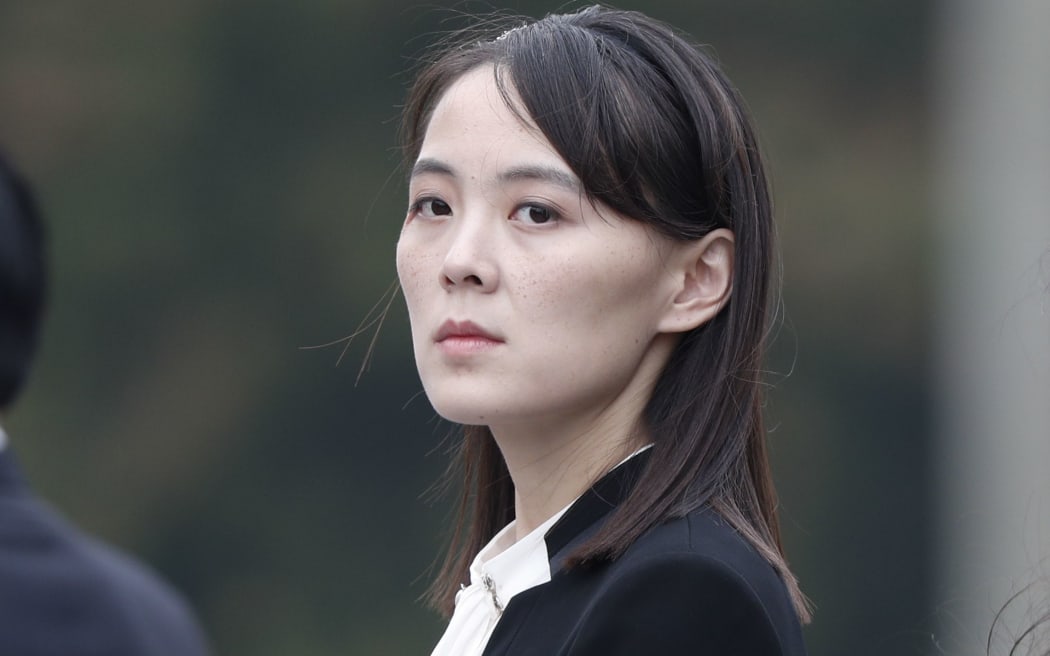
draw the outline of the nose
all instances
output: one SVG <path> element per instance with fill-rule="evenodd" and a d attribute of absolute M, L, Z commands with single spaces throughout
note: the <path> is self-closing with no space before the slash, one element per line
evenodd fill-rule
<path fill-rule="evenodd" d="M 493 237 L 484 217 L 461 217 L 453 229 L 450 244 L 439 273 L 441 286 L 447 291 L 472 289 L 484 293 L 492 292 L 499 284 L 499 271 L 496 261 L 497 254 Z"/>

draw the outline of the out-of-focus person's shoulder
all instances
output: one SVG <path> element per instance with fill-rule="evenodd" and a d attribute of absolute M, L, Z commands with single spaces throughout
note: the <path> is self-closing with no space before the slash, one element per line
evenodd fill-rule
<path fill-rule="evenodd" d="M 0 492 L 0 654 L 70 654 L 122 656 L 203 656 L 208 653 L 207 640 L 183 597 L 147 566 L 80 530 L 47 503 L 36 497 L 16 476 L 9 454 L 0 453 L 0 474 L 7 474 Z"/>
<path fill-rule="evenodd" d="M 746 654 L 750 656 L 802 656 L 805 652 L 800 625 L 785 585 L 775 570 L 726 521 L 712 511 L 701 509 L 655 528 L 639 538 L 623 556 L 611 564 L 580 633 L 580 654 L 680 653 Z"/>
<path fill-rule="evenodd" d="M 187 603 L 177 591 L 147 565 L 119 550 L 90 536 L 83 536 L 81 554 L 86 570 L 94 573 L 97 583 L 105 594 L 116 621 L 123 623 L 128 635 L 137 635 L 140 650 L 145 644 L 149 654 L 170 654 L 203 655 L 209 652 L 203 633 Z"/>

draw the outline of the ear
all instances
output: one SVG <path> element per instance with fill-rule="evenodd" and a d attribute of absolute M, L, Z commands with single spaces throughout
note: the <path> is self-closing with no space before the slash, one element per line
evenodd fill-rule
<path fill-rule="evenodd" d="M 680 333 L 689 331 L 713 319 L 729 300 L 732 289 L 732 277 L 735 245 L 733 232 L 723 227 L 710 232 L 698 241 L 675 245 L 679 248 L 673 257 L 674 295 L 668 308 L 658 326 L 658 331 L 666 333 Z"/>

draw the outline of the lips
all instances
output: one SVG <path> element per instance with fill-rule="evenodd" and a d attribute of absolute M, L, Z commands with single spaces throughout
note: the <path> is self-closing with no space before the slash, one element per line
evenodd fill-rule
<path fill-rule="evenodd" d="M 470 321 L 458 321 L 448 320 L 441 325 L 435 335 L 434 342 L 441 343 L 452 340 L 461 341 L 486 341 L 496 343 L 503 342 L 503 339 Z"/>

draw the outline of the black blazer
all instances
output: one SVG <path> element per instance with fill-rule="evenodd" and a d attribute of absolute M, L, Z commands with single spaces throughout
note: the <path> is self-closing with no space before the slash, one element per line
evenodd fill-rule
<path fill-rule="evenodd" d="M 207 653 L 203 636 L 184 602 L 154 575 L 131 559 L 79 532 L 29 492 L 8 449 L 0 452 L 0 656 L 201 656 Z"/>
<path fill-rule="evenodd" d="M 564 569 L 565 558 L 599 528 L 609 513 L 626 495 L 649 454 L 643 452 L 614 470 L 580 498 L 544 536 L 553 576 L 549 582 L 519 593 L 509 601 L 484 651 L 484 656 L 677 656 L 805 656 L 799 620 L 778 574 L 747 542 L 711 510 L 703 508 L 651 530 L 636 541 L 622 557 L 608 564 Z"/>

